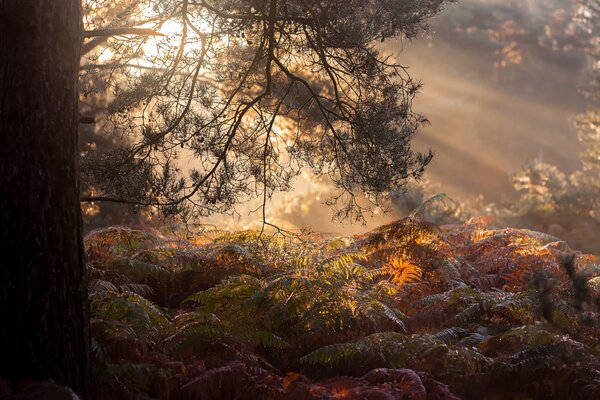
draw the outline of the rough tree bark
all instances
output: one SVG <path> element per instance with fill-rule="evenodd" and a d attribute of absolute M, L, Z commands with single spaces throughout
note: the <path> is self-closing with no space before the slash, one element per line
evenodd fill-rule
<path fill-rule="evenodd" d="M 0 0 L 0 376 L 15 382 L 51 379 L 70 386 L 79 393 L 87 397 L 89 386 L 89 342 L 87 289 L 85 284 L 81 218 L 79 202 L 77 147 L 78 111 L 77 81 L 82 34 L 80 0 Z"/>

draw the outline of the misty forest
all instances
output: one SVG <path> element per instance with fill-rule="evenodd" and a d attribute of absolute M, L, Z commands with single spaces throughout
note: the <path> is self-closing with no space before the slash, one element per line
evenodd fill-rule
<path fill-rule="evenodd" d="M 600 399 L 600 0 L 0 0 L 0 399 L 323 400 Z"/>

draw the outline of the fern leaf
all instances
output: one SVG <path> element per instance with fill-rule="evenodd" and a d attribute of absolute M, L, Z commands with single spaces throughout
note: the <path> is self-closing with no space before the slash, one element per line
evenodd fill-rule
<path fill-rule="evenodd" d="M 436 340 L 438 340 L 446 344 L 453 344 L 457 342 L 461 336 L 468 332 L 467 330 L 459 327 L 450 327 L 452 328 L 447 328 L 437 332 L 431 335 L 430 336 Z"/>
<path fill-rule="evenodd" d="M 409 218 L 415 219 L 421 216 L 425 212 L 428 207 L 434 203 L 439 202 L 445 203 L 445 201 L 451 199 L 444 193 L 439 193 L 426 200 L 413 210 L 409 216 Z"/>
<path fill-rule="evenodd" d="M 422 278 L 423 271 L 421 268 L 406 260 L 399 258 L 394 257 L 388 262 L 388 266 L 389 270 L 392 275 L 392 281 L 399 286 L 403 286 L 404 284 L 416 281 Z"/>

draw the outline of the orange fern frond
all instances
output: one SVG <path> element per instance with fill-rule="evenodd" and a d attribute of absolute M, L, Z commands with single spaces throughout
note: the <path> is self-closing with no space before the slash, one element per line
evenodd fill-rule
<path fill-rule="evenodd" d="M 392 282 L 399 286 L 403 286 L 404 284 L 416 281 L 422 278 L 423 271 L 421 268 L 407 260 L 400 258 L 393 257 L 388 263 L 387 266 L 392 276 Z"/>

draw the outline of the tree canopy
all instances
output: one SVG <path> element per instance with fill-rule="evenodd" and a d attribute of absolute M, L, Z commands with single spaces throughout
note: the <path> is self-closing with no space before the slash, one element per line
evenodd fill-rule
<path fill-rule="evenodd" d="M 84 0 L 86 36 L 81 78 L 82 107 L 101 115 L 98 130 L 111 145 L 96 147 L 94 140 L 84 143 L 82 165 L 85 192 L 82 200 L 118 202 L 155 208 L 168 215 L 181 214 L 188 218 L 235 210 L 235 205 L 251 198 L 260 198 L 263 221 L 267 201 L 275 192 L 288 190 L 294 177 L 306 167 L 318 175 L 327 175 L 338 190 L 327 202 L 336 208 L 338 218 L 359 218 L 373 206 L 382 206 L 391 192 L 402 191 L 408 179 L 420 177 L 433 154 L 412 151 L 410 140 L 427 119 L 412 109 L 412 101 L 421 85 L 407 74 L 407 68 L 383 53 L 378 43 L 392 37 L 413 38 L 427 31 L 427 21 L 449 1 L 437 0 L 390 1 L 290 0 L 245 0 L 209 1 L 122 0 L 109 6 L 103 0 Z M 368 202 L 358 202 L 358 194 L 364 194 Z"/>

